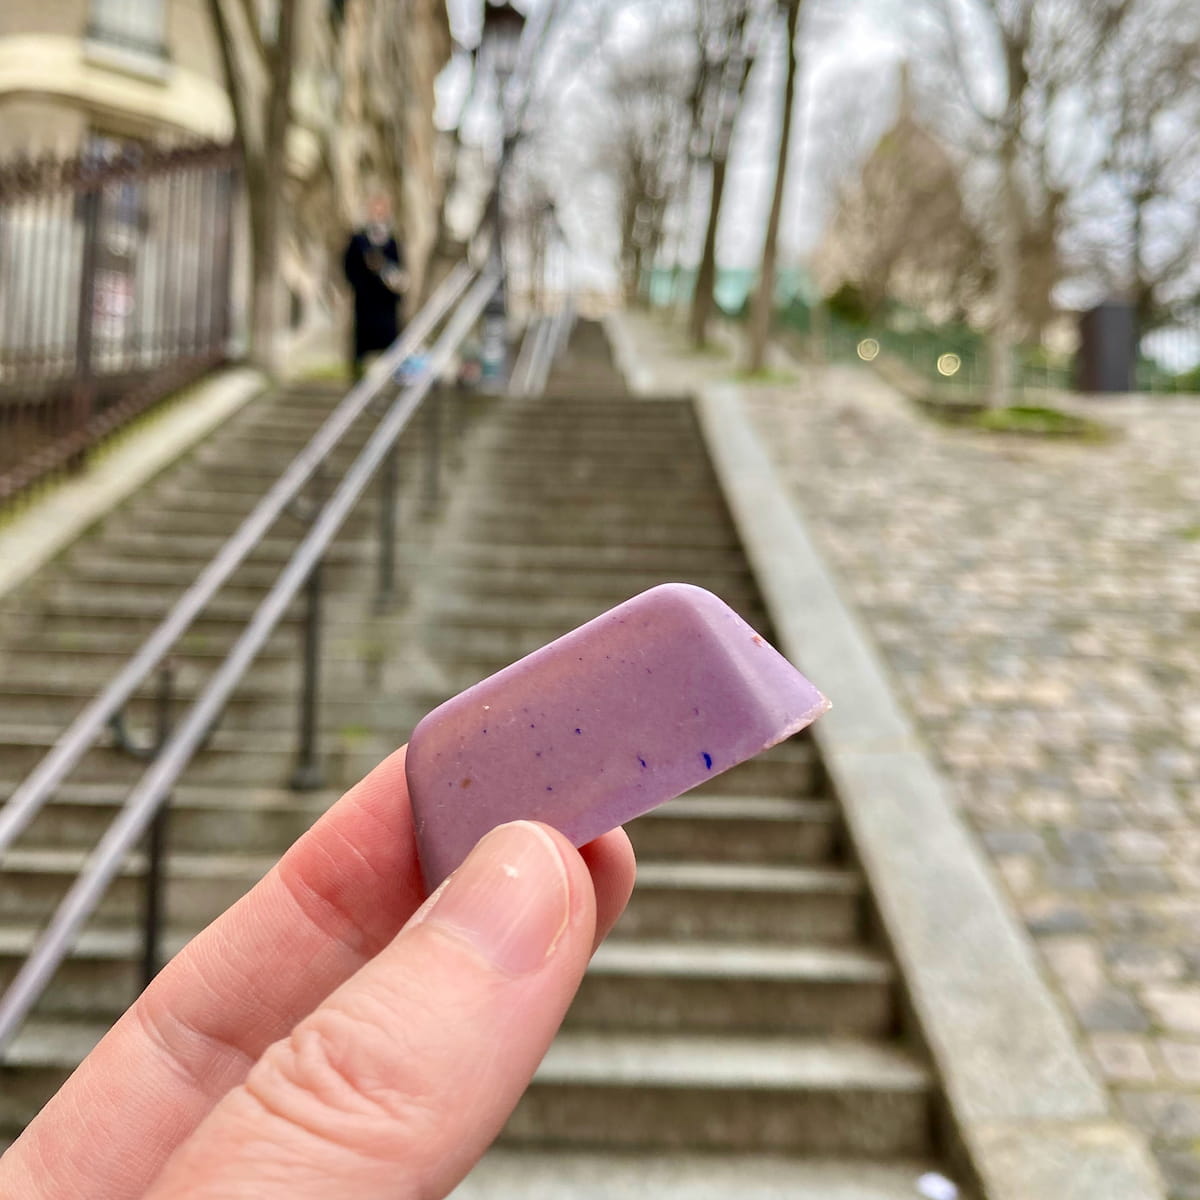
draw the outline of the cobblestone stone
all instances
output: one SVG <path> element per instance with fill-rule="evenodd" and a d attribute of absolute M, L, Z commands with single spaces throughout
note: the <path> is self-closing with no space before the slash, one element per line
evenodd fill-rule
<path fill-rule="evenodd" d="M 1159 1044 L 1160 1053 L 1169 1071 L 1179 1080 L 1189 1085 L 1200 1086 L 1200 1044 L 1173 1041 L 1164 1039 Z"/>
<path fill-rule="evenodd" d="M 1161 985 L 1145 987 L 1143 997 L 1147 1006 L 1159 1024 L 1169 1031 L 1200 1035 L 1200 984 L 1184 985 Z"/>
<path fill-rule="evenodd" d="M 1113 1083 L 1153 1083 L 1158 1081 L 1160 1073 L 1155 1064 L 1150 1043 L 1145 1038 L 1118 1034 L 1099 1034 L 1090 1039 L 1090 1045 L 1105 1077 Z"/>

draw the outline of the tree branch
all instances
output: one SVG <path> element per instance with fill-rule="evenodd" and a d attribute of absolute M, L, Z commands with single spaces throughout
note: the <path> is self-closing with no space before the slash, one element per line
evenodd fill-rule
<path fill-rule="evenodd" d="M 239 0 L 240 9 L 250 42 L 265 72 L 270 73 L 270 52 L 263 39 L 258 17 L 254 5 L 254 0 Z"/>

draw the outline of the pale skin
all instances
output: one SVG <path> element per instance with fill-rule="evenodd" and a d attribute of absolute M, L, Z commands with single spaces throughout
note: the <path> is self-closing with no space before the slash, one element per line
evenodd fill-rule
<path fill-rule="evenodd" d="M 636 869 L 629 841 L 620 829 L 579 850 L 548 827 L 520 822 L 492 832 L 424 905 L 401 749 L 356 786 L 292 847 L 261 883 L 188 945 L 126 1013 L 0 1161 L 0 1195 L 7 1200 L 239 1198 L 435 1200 L 448 1194 L 476 1163 L 509 1116 L 559 1026 L 595 947 L 625 909 Z"/>

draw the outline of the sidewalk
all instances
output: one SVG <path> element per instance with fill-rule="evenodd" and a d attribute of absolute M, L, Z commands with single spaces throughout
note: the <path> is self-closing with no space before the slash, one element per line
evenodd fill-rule
<path fill-rule="evenodd" d="M 791 487 L 807 525 L 863 619 L 1015 909 L 1033 938 L 1119 1111 L 1148 1135 L 1176 1200 L 1200 1198 L 1200 617 L 1200 474 L 1195 468 L 1200 409 L 1194 400 L 1128 401 L 1095 410 L 1121 427 L 1121 437 L 1101 446 L 987 436 L 934 426 L 865 368 L 792 366 L 795 383 L 745 388 L 745 401 Z M 682 390 L 733 377 L 733 360 L 688 355 L 679 337 L 654 318 L 622 322 L 643 364 L 653 362 L 658 384 Z"/>

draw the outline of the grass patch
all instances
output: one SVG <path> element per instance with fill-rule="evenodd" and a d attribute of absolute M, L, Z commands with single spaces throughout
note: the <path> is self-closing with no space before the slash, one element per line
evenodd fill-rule
<path fill-rule="evenodd" d="M 953 398 L 930 396 L 921 397 L 917 402 L 920 408 L 935 419 L 943 423 L 997 434 L 1070 439 L 1091 442 L 1109 441 L 1115 434 L 1111 427 L 1087 417 L 1047 406 L 1035 405 L 1018 405 L 991 409 L 978 400 L 964 395 Z"/>
<path fill-rule="evenodd" d="M 974 427 L 991 432 L 1032 436 L 1065 437 L 1091 441 L 1107 440 L 1112 432 L 1109 427 L 1089 418 L 1050 407 L 1033 405 L 1018 405 L 996 409 L 987 409 L 974 415 L 970 422 Z"/>
<path fill-rule="evenodd" d="M 1184 540 L 1189 541 L 1200 541 L 1200 523 L 1182 528 L 1179 532 L 1179 537 Z"/>
<path fill-rule="evenodd" d="M 330 362 L 323 364 L 317 364 L 303 371 L 299 378 L 301 382 L 320 383 L 330 382 L 337 383 L 350 383 L 349 371 L 344 363 L 336 362 Z"/>
<path fill-rule="evenodd" d="M 771 385 L 775 386 L 796 384 L 798 380 L 794 372 L 778 369 L 764 368 L 756 371 L 741 371 L 730 377 L 735 381 L 746 383 Z"/>

